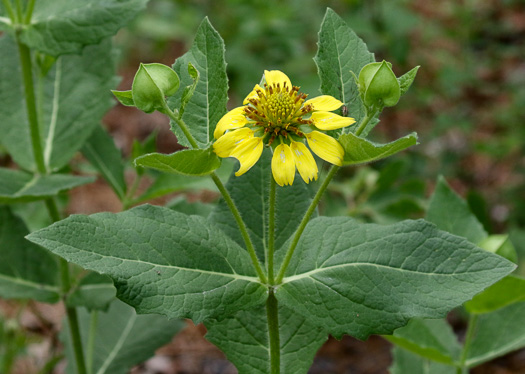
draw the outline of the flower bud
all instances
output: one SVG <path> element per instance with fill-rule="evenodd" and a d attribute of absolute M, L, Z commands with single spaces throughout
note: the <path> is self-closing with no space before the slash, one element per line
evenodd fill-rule
<path fill-rule="evenodd" d="M 399 83 L 391 68 L 391 64 L 385 61 L 368 64 L 362 68 L 358 78 L 359 90 L 364 103 L 366 106 L 379 108 L 392 106 L 396 105 L 400 98 L 401 93 Z"/>
<path fill-rule="evenodd" d="M 156 63 L 150 64 L 141 64 L 134 78 L 131 91 L 134 104 L 136 107 L 147 113 L 153 112 L 154 110 L 163 108 L 165 104 L 165 97 L 173 95 L 178 90 L 180 82 L 177 74 L 169 67 L 165 65 Z"/>

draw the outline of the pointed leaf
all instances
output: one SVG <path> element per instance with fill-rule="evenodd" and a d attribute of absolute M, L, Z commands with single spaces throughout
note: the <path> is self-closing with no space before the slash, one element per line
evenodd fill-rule
<path fill-rule="evenodd" d="M 201 176 L 209 174 L 221 166 L 221 161 L 210 147 L 209 149 L 182 150 L 169 155 L 157 153 L 148 154 L 135 159 L 135 165 L 144 167 L 151 168 L 165 172 L 193 176 Z"/>
<path fill-rule="evenodd" d="M 125 106 L 130 106 L 134 107 L 135 105 L 133 99 L 132 92 L 131 90 L 123 91 L 111 90 L 111 91 L 121 104 Z"/>
<path fill-rule="evenodd" d="M 385 158 L 404 150 L 409 147 L 418 144 L 417 139 L 417 134 L 413 133 L 390 143 L 384 144 L 385 145 L 376 144 L 368 140 L 355 135 L 351 133 L 340 135 L 339 140 L 345 151 L 343 161 L 343 165 L 354 165 L 372 162 Z"/>
<path fill-rule="evenodd" d="M 452 366 L 446 365 L 432 361 L 426 359 L 399 347 L 394 347 L 392 353 L 393 359 L 393 363 L 389 370 L 389 374 L 456 374 L 457 372 L 456 368 Z"/>
<path fill-rule="evenodd" d="M 170 342 L 173 336 L 185 326 L 184 321 L 168 320 L 164 317 L 157 315 L 137 315 L 133 308 L 116 299 L 107 312 L 98 312 L 93 355 L 92 373 L 99 374 L 128 374 L 133 366 L 143 362 L 152 357 L 157 349 Z M 88 346 L 89 331 L 91 318 L 89 314 L 82 308 L 79 312 L 80 328 L 84 347 Z M 68 363 L 67 374 L 76 374 L 75 361 L 70 340 L 69 334 L 62 334 L 66 348 L 66 355 Z"/>
<path fill-rule="evenodd" d="M 84 177 L 65 174 L 35 175 L 19 170 L 0 168 L 0 179 L 2 182 L 0 185 L 0 203 L 27 202 L 46 198 L 81 185 L 93 182 L 95 177 Z"/>
<path fill-rule="evenodd" d="M 366 45 L 353 31 L 332 9 L 328 8 L 324 17 L 319 34 L 318 51 L 314 59 L 317 65 L 321 84 L 321 92 L 341 100 L 346 106 L 350 117 L 355 118 L 358 124 L 365 115 L 365 109 L 359 96 L 358 88 L 353 73 L 356 77 L 364 66 L 375 61 L 373 54 L 369 52 Z M 345 129 L 344 132 L 355 131 L 355 127 Z"/>
<path fill-rule="evenodd" d="M 461 352 L 461 347 L 451 327 L 444 319 L 436 320 L 431 320 L 413 319 L 404 327 L 395 330 L 394 334 L 389 336 L 383 336 L 388 340 L 396 345 L 415 353 L 423 357 L 442 363 L 452 365 L 459 360 Z"/>
<path fill-rule="evenodd" d="M 433 223 L 440 229 L 466 238 L 473 243 L 478 243 L 488 236 L 481 224 L 472 213 L 464 200 L 451 189 L 444 178 L 440 175 L 434 192 L 431 197 L 430 202 L 425 219 Z"/>
<path fill-rule="evenodd" d="M 100 213 L 89 216 L 72 216 L 49 227 L 35 232 L 28 236 L 29 240 L 41 245 L 66 259 L 87 269 L 111 276 L 115 283 L 118 297 L 135 308 L 140 313 L 158 313 L 173 318 L 191 318 L 196 324 L 208 318 L 215 318 L 233 313 L 240 309 L 261 304 L 265 299 L 265 288 L 256 277 L 248 254 L 218 229 L 208 226 L 204 218 L 196 216 L 189 216 L 161 207 L 144 205 L 119 214 Z"/>
<path fill-rule="evenodd" d="M 477 324 L 476 333 L 468 351 L 468 355 L 466 363 L 470 368 L 520 348 L 525 347 L 525 302 L 513 304 L 497 311 L 479 316 Z"/>
<path fill-rule="evenodd" d="M 105 129 L 100 126 L 96 128 L 81 150 L 83 154 L 97 170 L 101 173 L 104 178 L 110 185 L 120 199 L 124 198 L 127 189 L 124 177 L 124 165 L 120 151 L 116 146 L 111 136 L 107 133 Z"/>
<path fill-rule="evenodd" d="M 84 307 L 90 310 L 102 310 L 106 311 L 112 301 L 115 300 L 116 294 L 116 290 L 111 279 L 109 277 L 93 272 L 91 272 L 80 280 L 80 281 L 67 296 L 66 303 L 68 306 L 75 307 Z"/>
<path fill-rule="evenodd" d="M 421 66 L 417 66 L 412 69 L 403 75 L 398 78 L 397 77 L 400 87 L 401 95 L 404 95 L 408 90 L 412 84 L 415 78 L 420 67 Z"/>
<path fill-rule="evenodd" d="M 264 306 L 254 309 L 240 311 L 233 316 L 219 322 L 206 322 L 208 332 L 205 337 L 220 348 L 232 363 L 237 367 L 239 374 L 271 374 L 270 364 L 267 315 Z M 279 319 L 281 358 L 281 372 L 288 374 L 302 374 L 307 372 L 311 365 L 316 352 L 328 337 L 326 332 L 318 329 L 301 316 L 288 308 L 279 306 Z"/>
<path fill-rule="evenodd" d="M 32 299 L 43 302 L 53 303 L 59 301 L 60 295 L 59 290 L 58 269 L 56 258 L 46 250 L 26 240 L 24 236 L 28 234 L 28 230 L 22 220 L 17 217 L 6 207 L 0 207 L 0 263 L 0 297 L 8 299 Z"/>
<path fill-rule="evenodd" d="M 111 97 L 110 89 L 116 85 L 114 55 L 111 42 L 107 40 L 98 45 L 86 47 L 81 55 L 69 55 L 58 58 L 52 69 L 44 76 L 39 76 L 35 84 L 40 88 L 35 92 L 42 95 L 36 99 L 40 101 L 40 127 L 45 164 L 50 171 L 59 169 L 68 163 L 73 156 L 83 145 L 100 122 L 103 115 L 114 103 Z M 29 131 L 18 52 L 12 39 L 5 34 L 0 40 L 0 100 L 1 104 L 0 109 L 0 134 L 0 141 L 16 162 L 23 168 L 29 170 L 36 170 Z"/>
<path fill-rule="evenodd" d="M 439 318 L 474 295 L 512 271 L 516 266 L 505 259 L 476 247 L 464 239 L 436 229 L 434 225 L 424 221 L 403 221 L 393 225 L 385 226 L 370 224 L 360 224 L 349 218 L 331 218 L 321 217 L 310 221 L 298 245 L 283 282 L 276 292 L 276 298 L 286 306 L 304 315 L 312 322 L 337 337 L 348 334 L 364 340 L 371 334 L 391 334 L 393 330 L 404 325 L 412 318 Z"/>
<path fill-rule="evenodd" d="M 246 173 L 239 177 L 232 175 L 227 183 L 226 187 L 245 222 L 251 239 L 256 249 L 257 255 L 262 262 L 265 258 L 265 248 L 267 243 L 269 190 L 271 174 L 271 152 L 263 152 L 260 160 Z M 276 215 L 275 248 L 279 249 L 296 230 L 311 201 L 311 196 L 308 186 L 300 178 L 296 178 L 296 182 L 291 186 L 276 189 Z M 212 222 L 244 248 L 245 244 L 233 216 L 225 202 L 221 200 L 214 212 L 208 217 Z"/>
<path fill-rule="evenodd" d="M 226 73 L 226 64 L 224 56 L 225 50 L 224 43 L 221 37 L 206 17 L 200 25 L 197 31 L 194 42 L 190 50 L 176 61 L 173 68 L 180 78 L 182 87 L 192 86 L 194 79 L 188 72 L 188 64 L 190 63 L 198 70 L 200 77 L 194 92 L 186 105 L 182 118 L 188 126 L 190 131 L 200 148 L 206 148 L 213 139 L 213 134 L 216 124 L 226 112 L 228 84 Z M 180 108 L 186 90 L 179 90 L 169 101 L 170 108 Z M 172 126 L 180 144 L 190 146 L 189 142 L 177 125 L 173 123 Z"/>
<path fill-rule="evenodd" d="M 465 303 L 465 307 L 469 313 L 480 314 L 489 313 L 517 302 L 521 302 L 525 301 L 525 278 L 510 275 L 502 279 L 498 282 L 494 284 L 481 293 L 477 295 L 471 300 Z"/>
<path fill-rule="evenodd" d="M 99 43 L 102 39 L 112 36 L 122 27 L 126 25 L 141 11 L 145 8 L 148 0 L 130 0 L 126 1 L 114 0 L 55 0 L 51 1 L 36 1 L 31 23 L 22 30 L 21 37 L 24 42 L 32 48 L 53 56 L 72 53 L 80 53 L 84 46 Z"/>

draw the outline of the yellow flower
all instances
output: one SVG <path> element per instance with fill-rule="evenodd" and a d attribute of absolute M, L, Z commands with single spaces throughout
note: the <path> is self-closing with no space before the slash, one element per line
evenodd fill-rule
<path fill-rule="evenodd" d="M 344 150 L 337 140 L 322 132 L 343 128 L 356 122 L 353 118 L 340 116 L 331 112 L 343 106 L 342 102 L 331 96 L 323 95 L 306 101 L 307 95 L 299 92 L 299 87 L 292 85 L 287 75 L 278 70 L 264 71 L 265 83 L 261 86 L 257 84 L 243 102 L 243 106 L 233 109 L 222 117 L 214 131 L 215 142 L 213 146 L 215 153 L 220 157 L 236 157 L 241 165 L 235 176 L 240 176 L 250 169 L 260 158 L 264 145 L 273 147 L 272 172 L 275 181 L 281 186 L 293 184 L 296 168 L 306 184 L 318 177 L 317 165 L 310 151 L 304 143 L 306 140 L 311 151 L 324 160 L 336 165 L 342 165 Z"/>

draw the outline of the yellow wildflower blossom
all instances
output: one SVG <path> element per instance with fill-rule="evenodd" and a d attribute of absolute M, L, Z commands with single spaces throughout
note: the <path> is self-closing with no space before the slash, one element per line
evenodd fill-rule
<path fill-rule="evenodd" d="M 242 106 L 234 109 L 224 115 L 218 123 L 214 132 L 215 142 L 213 146 L 215 153 L 220 157 L 236 157 L 241 165 L 235 176 L 240 176 L 250 169 L 260 158 L 264 145 L 273 146 L 272 173 L 276 183 L 281 186 L 293 184 L 296 168 L 306 184 L 318 177 L 318 168 L 310 151 L 304 143 L 306 141 L 311 151 L 324 160 L 336 165 L 342 165 L 344 150 L 337 140 L 322 132 L 342 128 L 355 123 L 353 118 L 340 116 L 331 112 L 340 108 L 344 104 L 332 96 L 324 95 L 306 101 L 307 95 L 299 92 L 299 87 L 292 85 L 287 75 L 278 70 L 264 71 L 264 86 L 256 85 L 245 99 Z"/>

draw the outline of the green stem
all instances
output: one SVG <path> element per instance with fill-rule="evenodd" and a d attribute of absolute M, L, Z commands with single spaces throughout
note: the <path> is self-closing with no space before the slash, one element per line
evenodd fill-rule
<path fill-rule="evenodd" d="M 469 318 L 467 331 L 464 344 L 461 356 L 460 365 L 460 369 L 463 371 L 467 370 L 466 362 L 471 345 L 477 329 L 478 315 L 472 313 Z"/>
<path fill-rule="evenodd" d="M 263 271 L 250 238 L 245 224 L 238 210 L 229 193 L 218 176 L 214 171 L 211 175 L 212 179 L 218 188 L 223 198 L 231 211 L 238 226 L 253 264 L 256 271 L 262 283 L 267 283 L 267 278 Z M 193 149 L 199 149 L 198 145 L 194 137 L 193 137 L 184 121 L 169 108 L 165 101 L 163 104 L 164 113 L 168 115 L 181 129 Z"/>
<path fill-rule="evenodd" d="M 47 172 L 44 160 L 42 147 L 41 143 L 40 132 L 37 114 L 33 80 L 31 56 L 29 48 L 19 40 L 19 37 L 17 33 L 16 38 L 22 71 L 24 87 L 27 114 L 30 128 L 30 133 L 32 148 L 38 172 L 44 174 Z"/>
<path fill-rule="evenodd" d="M 91 313 L 89 333 L 87 345 L 86 349 L 87 373 L 92 374 L 93 370 L 93 365 L 94 351 L 96 335 L 97 328 L 98 322 L 98 311 L 94 309 Z"/>
<path fill-rule="evenodd" d="M 253 245 L 250 238 L 245 224 L 242 218 L 229 193 L 226 189 L 219 177 L 218 177 L 214 171 L 211 175 L 214 182 L 218 188 L 223 198 L 231 211 L 238 226 L 246 246 L 252 262 L 257 273 L 262 283 L 267 283 L 267 278 L 264 273 L 259 261 L 258 261 L 254 246 Z"/>
<path fill-rule="evenodd" d="M 356 136 L 360 136 L 368 124 L 370 120 L 374 117 L 377 112 L 377 109 L 373 109 L 369 113 L 367 109 L 367 113 L 365 117 L 364 117 L 355 133 Z"/>
<path fill-rule="evenodd" d="M 269 336 L 270 354 L 270 374 L 280 374 L 280 341 L 279 330 L 278 307 L 278 303 L 275 297 L 273 288 L 270 288 L 269 296 L 267 300 L 266 305 L 267 316 Z"/>
<path fill-rule="evenodd" d="M 16 39 L 19 52 L 23 78 L 27 114 L 30 128 L 30 134 L 33 153 L 38 172 L 46 175 L 47 171 L 44 160 L 39 127 L 34 89 L 34 84 L 32 70 L 31 54 L 29 48 L 19 40 L 18 34 L 16 34 Z M 78 374 L 86 374 L 82 345 L 76 308 L 66 307 L 66 312 L 69 324 L 74 353 L 77 365 Z M 60 258 L 59 263 L 62 293 L 62 299 L 64 300 L 70 288 L 70 279 L 69 266 L 66 260 Z M 60 214 L 53 198 L 47 198 L 45 202 L 50 218 L 54 222 L 60 220 Z"/>
<path fill-rule="evenodd" d="M 288 267 L 296 247 L 303 232 L 306 226 L 309 221 L 311 216 L 315 210 L 323 194 L 326 189 L 334 176 L 340 167 L 333 164 L 325 179 L 313 199 L 294 236 L 290 246 L 287 252 L 278 274 L 276 278 L 276 284 L 280 284 L 282 281 L 287 268 Z"/>
<path fill-rule="evenodd" d="M 29 24 L 31 21 L 32 16 L 35 4 L 35 0 L 29 0 L 28 5 L 27 3 L 26 13 L 24 18 L 24 22 L 25 24 Z"/>
<path fill-rule="evenodd" d="M 23 7 L 21 1 L 22 0 L 16 0 L 15 5 L 16 5 L 17 17 L 19 23 L 20 21 L 20 24 L 23 20 Z"/>
<path fill-rule="evenodd" d="M 274 270 L 274 262 L 275 240 L 275 213 L 276 191 L 276 182 L 272 175 L 270 175 L 271 182 L 270 183 L 269 210 L 268 237 L 268 280 L 270 285 L 275 285 Z"/>
<path fill-rule="evenodd" d="M 12 23 L 15 24 L 16 22 L 16 15 L 14 11 L 10 1 L 8 0 L 2 0 L 2 2 L 4 5 L 4 7 Z"/>

